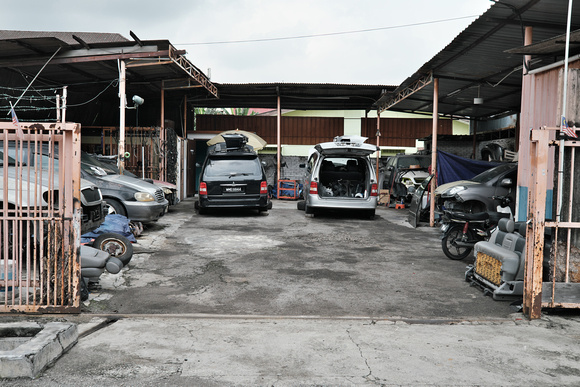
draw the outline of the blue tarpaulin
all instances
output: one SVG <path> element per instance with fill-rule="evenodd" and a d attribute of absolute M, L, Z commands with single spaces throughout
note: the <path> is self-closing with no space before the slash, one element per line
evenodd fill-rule
<path fill-rule="evenodd" d="M 441 151 L 437 151 L 437 184 L 440 185 L 460 180 L 469 180 L 481 173 L 500 164 L 496 162 L 490 162 L 478 160 L 474 160 L 462 157 L 449 153 Z"/>
<path fill-rule="evenodd" d="M 81 243 L 86 243 L 104 233 L 114 233 L 123 235 L 127 238 L 132 242 L 136 242 L 136 238 L 133 234 L 129 225 L 130 220 L 126 217 L 122 215 L 116 214 L 110 214 L 105 217 L 105 221 L 96 229 L 91 232 L 86 233 L 81 236 Z"/>

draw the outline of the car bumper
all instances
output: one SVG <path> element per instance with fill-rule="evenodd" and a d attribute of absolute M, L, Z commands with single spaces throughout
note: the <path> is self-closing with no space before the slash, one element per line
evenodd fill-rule
<path fill-rule="evenodd" d="M 208 197 L 201 196 L 199 199 L 199 206 L 202 208 L 267 208 L 269 204 L 268 196 L 264 195 L 248 197 L 218 197 L 206 196 Z"/>
<path fill-rule="evenodd" d="M 167 199 L 162 202 L 123 202 L 124 205 L 127 211 L 127 217 L 132 220 L 146 223 L 158 220 L 160 217 L 164 215 L 167 209 L 168 205 Z"/>
<path fill-rule="evenodd" d="M 105 203 L 101 202 L 100 204 L 96 206 L 82 207 L 82 218 L 81 233 L 83 234 L 91 231 L 97 228 L 104 222 L 106 214 Z"/>
<path fill-rule="evenodd" d="M 317 195 L 307 195 L 306 200 L 306 205 L 313 208 L 327 208 L 350 209 L 373 210 L 377 208 L 377 197 L 375 196 L 364 198 L 322 198 Z"/>

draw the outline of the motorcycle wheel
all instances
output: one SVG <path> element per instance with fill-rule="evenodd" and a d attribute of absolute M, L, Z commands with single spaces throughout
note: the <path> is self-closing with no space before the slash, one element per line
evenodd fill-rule
<path fill-rule="evenodd" d="M 463 225 L 450 226 L 452 227 L 446 232 L 441 241 L 443 253 L 450 259 L 455 260 L 461 260 L 467 257 L 471 253 L 472 249 L 471 247 L 463 247 L 457 246 L 455 242 L 462 239 L 463 233 Z M 467 234 L 469 240 L 473 240 L 474 237 L 472 231 L 468 229 Z"/>
<path fill-rule="evenodd" d="M 129 263 L 133 254 L 133 247 L 131 242 L 125 236 L 114 233 L 102 233 L 93 242 L 93 247 L 108 253 L 112 256 L 118 258 L 125 266 Z"/>

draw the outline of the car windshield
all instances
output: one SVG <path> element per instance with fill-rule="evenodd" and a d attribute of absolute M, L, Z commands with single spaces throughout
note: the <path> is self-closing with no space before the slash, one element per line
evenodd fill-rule
<path fill-rule="evenodd" d="M 420 168 L 427 168 L 430 166 L 431 162 L 431 157 L 427 156 L 428 157 L 422 156 L 418 156 L 416 157 L 413 156 L 409 157 L 403 157 L 399 158 L 398 163 L 398 168 L 409 168 L 412 166 L 420 166 Z"/>
<path fill-rule="evenodd" d="M 512 169 L 514 164 L 504 164 L 499 166 L 492 168 L 478 175 L 471 179 L 471 181 L 479 183 L 486 183 L 490 181 L 499 175 Z"/>
<path fill-rule="evenodd" d="M 260 163 L 258 162 L 256 158 L 210 158 L 207 163 L 204 174 L 208 177 L 222 177 L 245 176 L 261 176 L 262 175 Z"/>
<path fill-rule="evenodd" d="M 86 165 L 83 167 L 82 165 L 83 170 L 87 171 L 92 167 L 96 167 L 110 175 L 119 174 L 115 171 L 115 167 L 110 164 L 102 162 L 96 158 L 84 152 L 81 152 L 81 162 Z"/>
<path fill-rule="evenodd" d="M 16 164 L 16 160 L 22 160 L 18 164 L 21 166 L 28 166 L 32 167 L 37 166 L 44 170 L 47 170 L 51 167 L 58 171 L 58 159 L 49 157 L 48 155 L 44 154 L 41 155 L 37 153 L 29 153 L 26 148 L 22 149 L 22 153 L 18 152 L 18 156 L 16 148 L 8 147 L 8 165 L 12 166 Z M 0 159 L 0 163 L 3 163 L 3 155 L 1 161 Z M 0 155 L 4 153 L 0 152 Z"/>
<path fill-rule="evenodd" d="M 16 164 L 15 160 L 11 157 L 7 155 L 7 166 L 15 166 Z M 0 152 L 0 166 L 3 166 L 4 164 L 4 154 L 1 150 Z"/>

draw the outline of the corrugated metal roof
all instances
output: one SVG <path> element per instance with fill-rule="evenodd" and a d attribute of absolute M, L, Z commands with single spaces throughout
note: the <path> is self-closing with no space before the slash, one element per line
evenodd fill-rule
<path fill-rule="evenodd" d="M 394 90 L 396 86 L 378 85 L 370 85 L 314 83 L 252 83 L 250 84 L 217 84 L 220 96 L 219 100 L 202 95 L 196 94 L 189 95 L 188 99 L 194 106 L 205 107 L 240 107 L 263 108 L 276 108 L 278 94 L 281 99 L 281 106 L 285 109 L 310 110 L 370 110 L 383 94 Z"/>
<path fill-rule="evenodd" d="M 109 125 L 117 118 L 119 102 L 117 84 L 119 77 L 119 69 L 118 60 L 124 60 L 127 64 L 126 74 L 128 95 L 138 94 L 150 102 L 159 100 L 163 82 L 171 81 L 183 88 L 195 88 L 197 92 L 216 99 L 217 89 L 201 71 L 185 58 L 185 51 L 176 50 L 168 40 L 152 40 L 142 41 L 131 32 L 132 41 L 118 34 L 79 32 L 19 31 L 0 31 L 0 76 L 5 97 L 0 99 L 0 107 L 5 108 L 8 104 L 8 100 L 19 96 L 22 89 L 38 74 L 34 87 L 41 88 L 61 88 L 66 86 L 68 91 L 67 118 L 81 122 Z M 47 114 L 55 114 L 54 108 L 50 112 L 25 108 L 22 119 L 48 119 Z M 167 102 L 173 97 L 179 101 L 179 97 L 183 95 L 176 92 L 167 95 Z M 152 118 L 154 124 L 158 119 L 158 113 Z M 147 119 L 145 110 L 140 118 Z M 12 98 L 7 97 L 11 87 Z M 91 105 L 85 101 L 95 101 Z"/>
<path fill-rule="evenodd" d="M 381 109 L 394 103 L 388 110 L 412 112 L 431 112 L 433 108 L 433 82 L 429 83 L 429 75 L 439 79 L 439 113 L 447 116 L 489 118 L 513 113 L 520 111 L 523 55 L 507 51 L 523 45 L 523 29 L 528 26 L 533 27 L 533 42 L 540 42 L 565 33 L 568 2 L 561 0 L 503 0 L 495 3 L 442 50 L 399 86 L 393 94 L 383 97 L 376 106 Z M 533 56 L 529 69 L 541 67 L 563 59 L 561 51 L 547 56 Z M 572 29 L 578 29 L 580 25 L 580 7 L 575 7 L 572 14 Z M 580 47 L 575 45 L 571 47 L 571 55 L 580 53 Z M 484 104 L 473 104 L 476 97 L 483 98 Z M 424 87 L 416 88 L 421 81 L 428 84 Z"/>
<path fill-rule="evenodd" d="M 8 30 L 0 30 L 0 40 L 9 40 L 13 39 L 17 40 L 21 39 L 42 38 L 56 38 L 70 45 L 74 45 L 79 43 L 72 37 L 74 35 L 80 38 L 84 41 L 90 44 L 93 43 L 102 43 L 125 42 L 130 41 L 120 34 L 116 33 L 72 32 L 46 31 L 30 31 Z"/>

